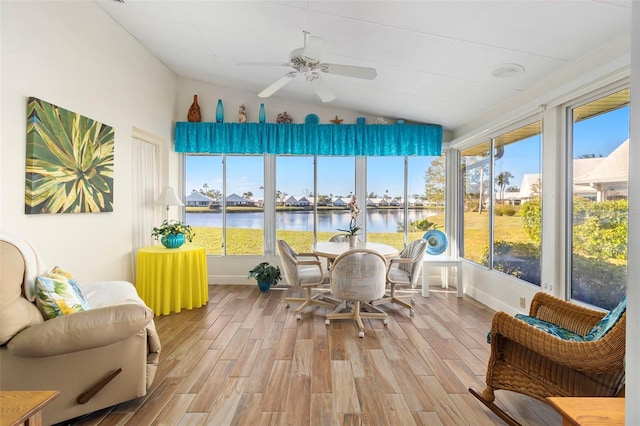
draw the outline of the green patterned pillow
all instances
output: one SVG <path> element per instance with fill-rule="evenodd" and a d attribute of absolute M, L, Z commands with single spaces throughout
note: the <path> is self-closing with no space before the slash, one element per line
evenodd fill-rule
<path fill-rule="evenodd" d="M 51 319 L 60 316 L 89 309 L 89 304 L 76 282 L 72 279 L 71 275 L 59 267 L 55 267 L 50 273 L 36 278 L 35 288 L 36 298 L 36 304 L 46 319 Z"/>

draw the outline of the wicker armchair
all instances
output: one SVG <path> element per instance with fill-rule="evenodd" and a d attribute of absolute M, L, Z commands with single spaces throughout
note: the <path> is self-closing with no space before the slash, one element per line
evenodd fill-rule
<path fill-rule="evenodd" d="M 551 396 L 617 396 L 624 387 L 625 374 L 624 370 L 626 314 L 622 314 L 620 318 L 604 336 L 588 341 L 577 341 L 565 340 L 531 326 L 526 322 L 499 311 L 493 318 L 490 334 L 491 351 L 486 376 L 486 386 L 481 394 L 469 389 L 474 396 L 510 425 L 518 425 L 516 421 L 494 404 L 494 391 L 501 389 L 521 393 L 547 402 L 545 398 Z M 584 308 L 541 292 L 535 295 L 531 304 L 529 316 L 552 324 L 577 335 L 579 339 L 586 336 L 607 313 Z"/>

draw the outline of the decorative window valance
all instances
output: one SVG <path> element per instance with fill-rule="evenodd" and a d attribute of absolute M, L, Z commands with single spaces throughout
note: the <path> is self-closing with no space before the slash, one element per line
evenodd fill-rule
<path fill-rule="evenodd" d="M 438 125 L 423 125 L 411 124 L 383 125 L 349 124 L 345 125 L 327 124 L 316 125 L 310 124 L 244 123 L 205 123 L 177 122 L 175 130 L 175 152 L 226 154 L 278 154 L 340 156 L 441 156 L 442 136 L 442 127 Z"/>

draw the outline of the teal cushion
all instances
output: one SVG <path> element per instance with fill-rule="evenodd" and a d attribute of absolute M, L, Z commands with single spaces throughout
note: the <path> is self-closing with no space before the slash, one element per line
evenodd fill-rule
<path fill-rule="evenodd" d="M 516 314 L 515 317 L 516 318 L 523 321 L 539 330 L 540 330 L 564 340 L 571 341 L 580 342 L 585 341 L 583 337 L 579 335 L 550 322 L 544 321 L 537 318 L 521 314 Z"/>
<path fill-rule="evenodd" d="M 585 336 L 584 341 L 593 341 L 598 339 L 602 337 L 609 332 L 622 316 L 626 310 L 626 295 L 619 304 L 599 321 Z"/>

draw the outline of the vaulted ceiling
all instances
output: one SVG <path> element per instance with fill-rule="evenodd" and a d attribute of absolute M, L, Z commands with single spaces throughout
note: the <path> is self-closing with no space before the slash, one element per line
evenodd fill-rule
<path fill-rule="evenodd" d="M 425 123 L 441 124 L 445 129 L 456 129 L 608 44 L 631 36 L 631 1 L 594 0 L 550 1 L 540 0 L 464 1 L 186 1 L 98 0 L 98 5 L 179 76 L 258 93 L 292 69 L 286 66 L 290 51 L 304 46 L 304 30 L 327 41 L 327 47 L 321 62 L 376 68 L 377 78 L 369 80 L 322 73 L 323 79 L 337 97 L 327 105 L 367 115 Z M 271 96 L 300 102 L 323 104 L 303 76 L 292 80 Z M 515 72 L 503 64 L 516 64 L 524 69 L 523 74 Z M 246 61 L 268 65 L 245 65 Z"/>

